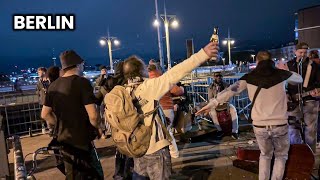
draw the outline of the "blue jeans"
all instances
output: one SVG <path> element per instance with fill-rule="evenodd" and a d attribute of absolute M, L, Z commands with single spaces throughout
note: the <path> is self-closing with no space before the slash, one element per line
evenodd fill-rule
<path fill-rule="evenodd" d="M 317 101 L 308 101 L 310 102 L 306 102 L 303 109 L 304 113 L 305 130 L 304 134 L 305 138 L 305 143 L 309 145 L 313 151 L 314 153 L 316 149 L 317 135 L 317 127 L 319 102 Z M 297 125 L 290 125 L 289 129 L 290 139 L 290 143 L 293 144 L 301 144 L 303 143 L 300 132 L 300 129 L 295 126 Z M 302 115 L 301 111 L 300 110 L 298 106 L 296 109 L 290 112 L 289 111 L 289 116 L 291 116 L 295 117 L 299 120 L 301 119 Z"/>
<path fill-rule="evenodd" d="M 274 180 L 282 180 L 283 178 L 286 162 L 288 158 L 288 153 L 290 145 L 289 143 L 288 126 L 276 127 L 258 128 L 254 127 L 254 131 L 260 151 L 261 151 L 260 155 L 259 168 L 259 180 L 269 180 L 270 178 L 271 161 L 274 154 L 275 158 L 271 179 Z"/>
<path fill-rule="evenodd" d="M 155 180 L 169 180 L 169 178 L 171 174 L 172 167 L 171 162 L 171 158 L 168 147 L 166 147 L 152 154 L 146 155 L 140 158 L 134 158 L 134 167 L 133 180 L 148 180 L 146 179 Z"/>

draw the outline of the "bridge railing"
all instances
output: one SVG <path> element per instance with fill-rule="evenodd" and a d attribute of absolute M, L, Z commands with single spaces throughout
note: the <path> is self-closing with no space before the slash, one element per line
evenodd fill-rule
<path fill-rule="evenodd" d="M 214 78 L 206 76 L 208 77 L 185 79 L 185 80 L 181 82 L 186 85 L 187 95 L 188 93 L 188 98 L 191 99 L 194 104 L 195 105 L 199 105 L 200 103 L 208 101 L 208 88 L 213 81 L 213 79 Z M 242 113 L 248 117 L 250 112 L 250 100 L 249 100 L 247 91 L 245 90 L 238 95 L 234 97 L 230 100 L 237 110 L 238 114 Z M 237 75 L 230 76 L 226 76 L 222 79 L 226 82 L 231 85 L 232 84 L 239 80 L 239 79 L 242 75 L 243 74 L 239 74 Z"/>
<path fill-rule="evenodd" d="M 42 122 L 40 117 L 41 107 L 39 104 L 39 97 L 33 93 L 24 93 L 23 94 L 19 93 L 12 94 L 8 94 L 0 96 L 0 114 L 4 117 L 5 121 L 5 133 L 7 136 L 14 135 L 27 134 L 31 132 L 39 132 L 42 128 Z"/>

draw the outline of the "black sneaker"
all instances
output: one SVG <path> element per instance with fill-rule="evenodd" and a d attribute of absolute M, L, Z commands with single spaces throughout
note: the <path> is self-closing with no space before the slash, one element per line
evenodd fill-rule
<path fill-rule="evenodd" d="M 217 131 L 216 135 L 219 139 L 220 138 L 224 136 L 224 132 L 222 131 Z"/>
<path fill-rule="evenodd" d="M 238 133 L 232 133 L 231 137 L 236 140 L 240 138 L 239 137 Z"/>

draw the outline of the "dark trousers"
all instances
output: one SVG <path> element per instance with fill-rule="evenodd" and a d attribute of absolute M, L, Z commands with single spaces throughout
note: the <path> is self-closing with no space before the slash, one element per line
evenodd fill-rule
<path fill-rule="evenodd" d="M 90 148 L 89 152 L 80 152 L 83 150 L 76 149 L 72 149 L 69 147 L 67 148 L 63 147 L 62 154 L 63 154 L 63 158 L 66 174 L 66 179 L 69 180 L 97 180 L 104 179 L 103 171 L 102 168 L 101 164 L 94 147 Z"/>
<path fill-rule="evenodd" d="M 115 162 L 115 170 L 114 179 L 117 180 L 131 180 L 132 178 L 133 168 L 134 164 L 133 162 L 133 158 L 130 158 L 122 154 L 117 150 L 116 149 Z"/>

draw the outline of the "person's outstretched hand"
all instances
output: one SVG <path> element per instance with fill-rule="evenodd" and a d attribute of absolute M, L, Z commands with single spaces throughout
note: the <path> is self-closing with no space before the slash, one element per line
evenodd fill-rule
<path fill-rule="evenodd" d="M 216 42 L 210 42 L 209 44 L 204 47 L 204 50 L 206 53 L 210 58 L 209 59 L 216 57 L 217 59 L 219 51 L 219 46 L 217 45 L 220 45 Z"/>
<path fill-rule="evenodd" d="M 197 112 L 196 111 L 195 115 L 198 116 L 202 114 L 206 115 L 205 116 L 209 114 L 209 113 L 213 107 L 212 104 L 208 103 L 210 104 L 208 104 L 201 109 Z"/>
<path fill-rule="evenodd" d="M 277 68 L 280 69 L 289 71 L 289 69 L 286 62 L 282 61 L 279 61 L 276 65 Z"/>

